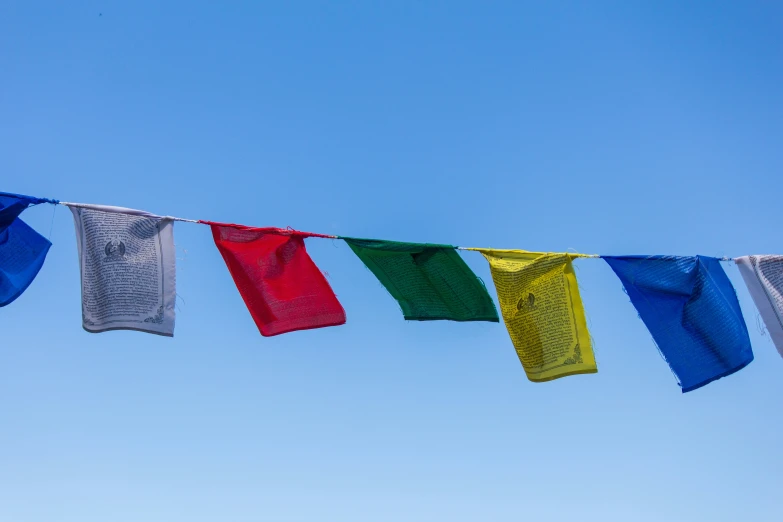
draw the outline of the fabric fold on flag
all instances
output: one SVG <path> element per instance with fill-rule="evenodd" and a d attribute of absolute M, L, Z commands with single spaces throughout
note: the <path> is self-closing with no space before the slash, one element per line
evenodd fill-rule
<path fill-rule="evenodd" d="M 0 192 L 0 231 L 11 225 L 16 218 L 25 210 L 30 206 L 45 203 L 50 203 L 55 204 L 59 201 L 49 199 L 4 192 Z"/>
<path fill-rule="evenodd" d="M 742 369 L 754 359 L 747 330 L 735 292 L 718 259 L 704 256 L 681 257 L 675 256 L 602 256 L 620 279 L 630 299 L 685 393 Z"/>
<path fill-rule="evenodd" d="M 510 337 L 529 380 L 536 382 L 543 382 L 575 374 L 597 373 L 597 367 L 586 322 L 585 314 L 571 260 L 580 257 L 591 257 L 580 254 L 531 252 L 520 250 L 470 249 L 483 254 L 488 261 L 500 304 L 501 311 Z"/>
<path fill-rule="evenodd" d="M 83 328 L 88 332 L 97 333 L 113 330 L 132 330 L 173 337 L 175 319 L 176 281 L 176 265 L 172 218 L 159 216 L 139 210 L 108 206 L 62 203 L 70 207 L 74 219 L 81 276 Z"/>
<path fill-rule="evenodd" d="M 44 264 L 46 256 L 51 246 L 50 241 L 28 226 L 19 216 L 29 206 L 48 201 L 37 198 L 14 194 L 0 192 L 0 307 L 6 306 L 18 298 L 29 286 L 35 278 Z"/>
<path fill-rule="evenodd" d="M 288 229 L 268 228 L 256 228 L 230 224 L 200 221 L 211 226 L 213 238 L 244 301 L 262 336 L 272 336 L 294 331 L 341 325 L 346 322 L 345 312 L 324 276 L 307 253 L 304 241 L 306 237 L 331 237 Z"/>
<path fill-rule="evenodd" d="M 500 322 L 496 308 L 483 283 L 470 269 L 453 246 L 411 243 L 341 237 L 399 304 L 405 319 L 423 321 L 436 320 Z"/>
<path fill-rule="evenodd" d="M 783 357 L 783 255 L 752 255 L 733 259 L 737 265 L 745 283 L 779 354 Z"/>

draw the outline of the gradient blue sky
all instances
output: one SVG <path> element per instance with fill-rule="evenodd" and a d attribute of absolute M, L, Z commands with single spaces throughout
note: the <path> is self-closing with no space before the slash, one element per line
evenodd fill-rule
<path fill-rule="evenodd" d="M 783 251 L 779 231 L 783 157 L 783 6 L 775 2 L 225 2 L 11 1 L 0 3 L 0 189 L 67 200 L 135 207 L 162 214 L 358 236 L 488 247 L 612 254 L 696 254 L 730 256 Z M 406 323 L 391 298 L 343 243 L 309 239 L 308 248 L 348 311 L 347 325 L 263 339 L 257 332 L 204 225 L 176 224 L 179 306 L 174 340 L 127 331 L 91 335 L 81 330 L 79 282 L 72 219 L 67 209 L 43 205 L 22 216 L 55 243 L 38 278 L 22 297 L 0 312 L 0 520 L 14 522 L 494 521 L 781 521 L 783 368 L 734 265 L 726 265 L 749 324 L 756 360 L 742 372 L 684 396 L 609 267 L 599 259 L 576 262 L 600 373 L 536 385 L 527 381 L 502 324 Z M 480 254 L 463 256 L 486 282 L 491 278 Z"/>

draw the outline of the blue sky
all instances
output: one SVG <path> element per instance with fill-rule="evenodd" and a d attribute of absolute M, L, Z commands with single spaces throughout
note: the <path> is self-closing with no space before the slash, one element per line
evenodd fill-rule
<path fill-rule="evenodd" d="M 782 252 L 779 233 L 783 127 L 783 8 L 773 2 L 275 2 L 10 2 L 0 5 L 0 190 L 73 201 L 128 206 L 162 214 L 264 226 L 289 226 L 322 233 L 486 247 L 607 254 L 696 254 L 724 256 Z M 312 238 L 307 247 L 345 306 L 349 323 L 340 327 L 261 338 L 204 226 L 176 224 L 179 308 L 173 340 L 129 331 L 91 335 L 81 330 L 79 280 L 72 220 L 67 209 L 44 205 L 25 212 L 24 219 L 55 243 L 38 278 L 23 296 L 0 312 L 0 519 L 16 522 L 389 521 L 780 521 L 783 367 L 734 266 L 726 265 L 747 319 L 756 360 L 739 373 L 684 396 L 609 267 L 601 259 L 576 261 L 600 373 L 538 384 L 528 382 L 502 324 L 405 323 L 396 304 L 343 243 Z M 466 262 L 487 282 L 490 274 L 480 254 L 465 253 Z"/>

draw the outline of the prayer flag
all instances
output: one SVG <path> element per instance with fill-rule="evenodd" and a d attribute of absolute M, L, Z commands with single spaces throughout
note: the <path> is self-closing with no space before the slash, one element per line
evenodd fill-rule
<path fill-rule="evenodd" d="M 323 275 L 309 256 L 303 240 L 316 234 L 273 228 L 256 228 L 201 221 L 211 226 L 214 240 L 247 307 L 262 335 L 272 336 L 293 331 L 341 325 L 346 321 L 345 311 Z"/>
<path fill-rule="evenodd" d="M 757 308 L 776 347 L 781 356 L 783 356 L 783 256 L 777 255 L 756 255 L 736 258 L 735 261 Z"/>
<path fill-rule="evenodd" d="M 453 246 L 395 242 L 389 241 L 347 238 L 343 238 L 367 267 L 398 302 L 406 320 L 421 320 L 486 321 L 495 322 L 499 320 L 494 304 L 483 283 L 470 269 Z"/>
<path fill-rule="evenodd" d="M 97 333 L 112 330 L 133 330 L 173 337 L 175 317 L 176 284 L 175 253 L 173 235 L 173 220 L 134 209 L 68 203 L 74 218 L 81 275 L 83 328 L 88 332 Z"/>
<path fill-rule="evenodd" d="M 36 198 L 26 196 L 0 192 L 0 233 L 14 222 L 17 218 L 28 206 L 36 204 Z"/>
<path fill-rule="evenodd" d="M 753 360 L 749 337 L 735 292 L 718 259 L 701 256 L 686 257 L 666 256 L 603 256 L 620 279 L 632 302 L 685 393 L 742 369 Z"/>
<path fill-rule="evenodd" d="M 480 251 L 488 261 L 497 292 L 504 321 L 519 358 L 529 379 L 535 382 L 543 382 L 570 375 L 598 372 L 586 323 L 585 315 L 572 264 L 573 258 L 586 256 L 578 254 L 563 254 L 540 253 L 514 250 L 470 249 Z"/>
<path fill-rule="evenodd" d="M 39 199 L 5 193 L 0 193 L 0 307 L 8 305 L 21 295 L 29 286 L 35 278 L 42 267 L 51 244 L 48 240 L 39 234 L 18 217 L 29 205 L 38 203 Z"/>

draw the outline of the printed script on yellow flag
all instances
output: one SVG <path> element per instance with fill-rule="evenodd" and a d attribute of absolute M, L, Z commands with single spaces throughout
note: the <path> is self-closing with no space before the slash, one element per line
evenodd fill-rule
<path fill-rule="evenodd" d="M 571 260 L 577 257 L 589 257 L 579 254 L 555 253 L 541 253 L 513 250 L 470 249 L 480 251 L 488 261 L 497 292 L 504 321 L 520 360 L 529 379 L 535 382 L 543 382 L 570 375 L 598 372 L 586 323 L 585 315 Z"/>

